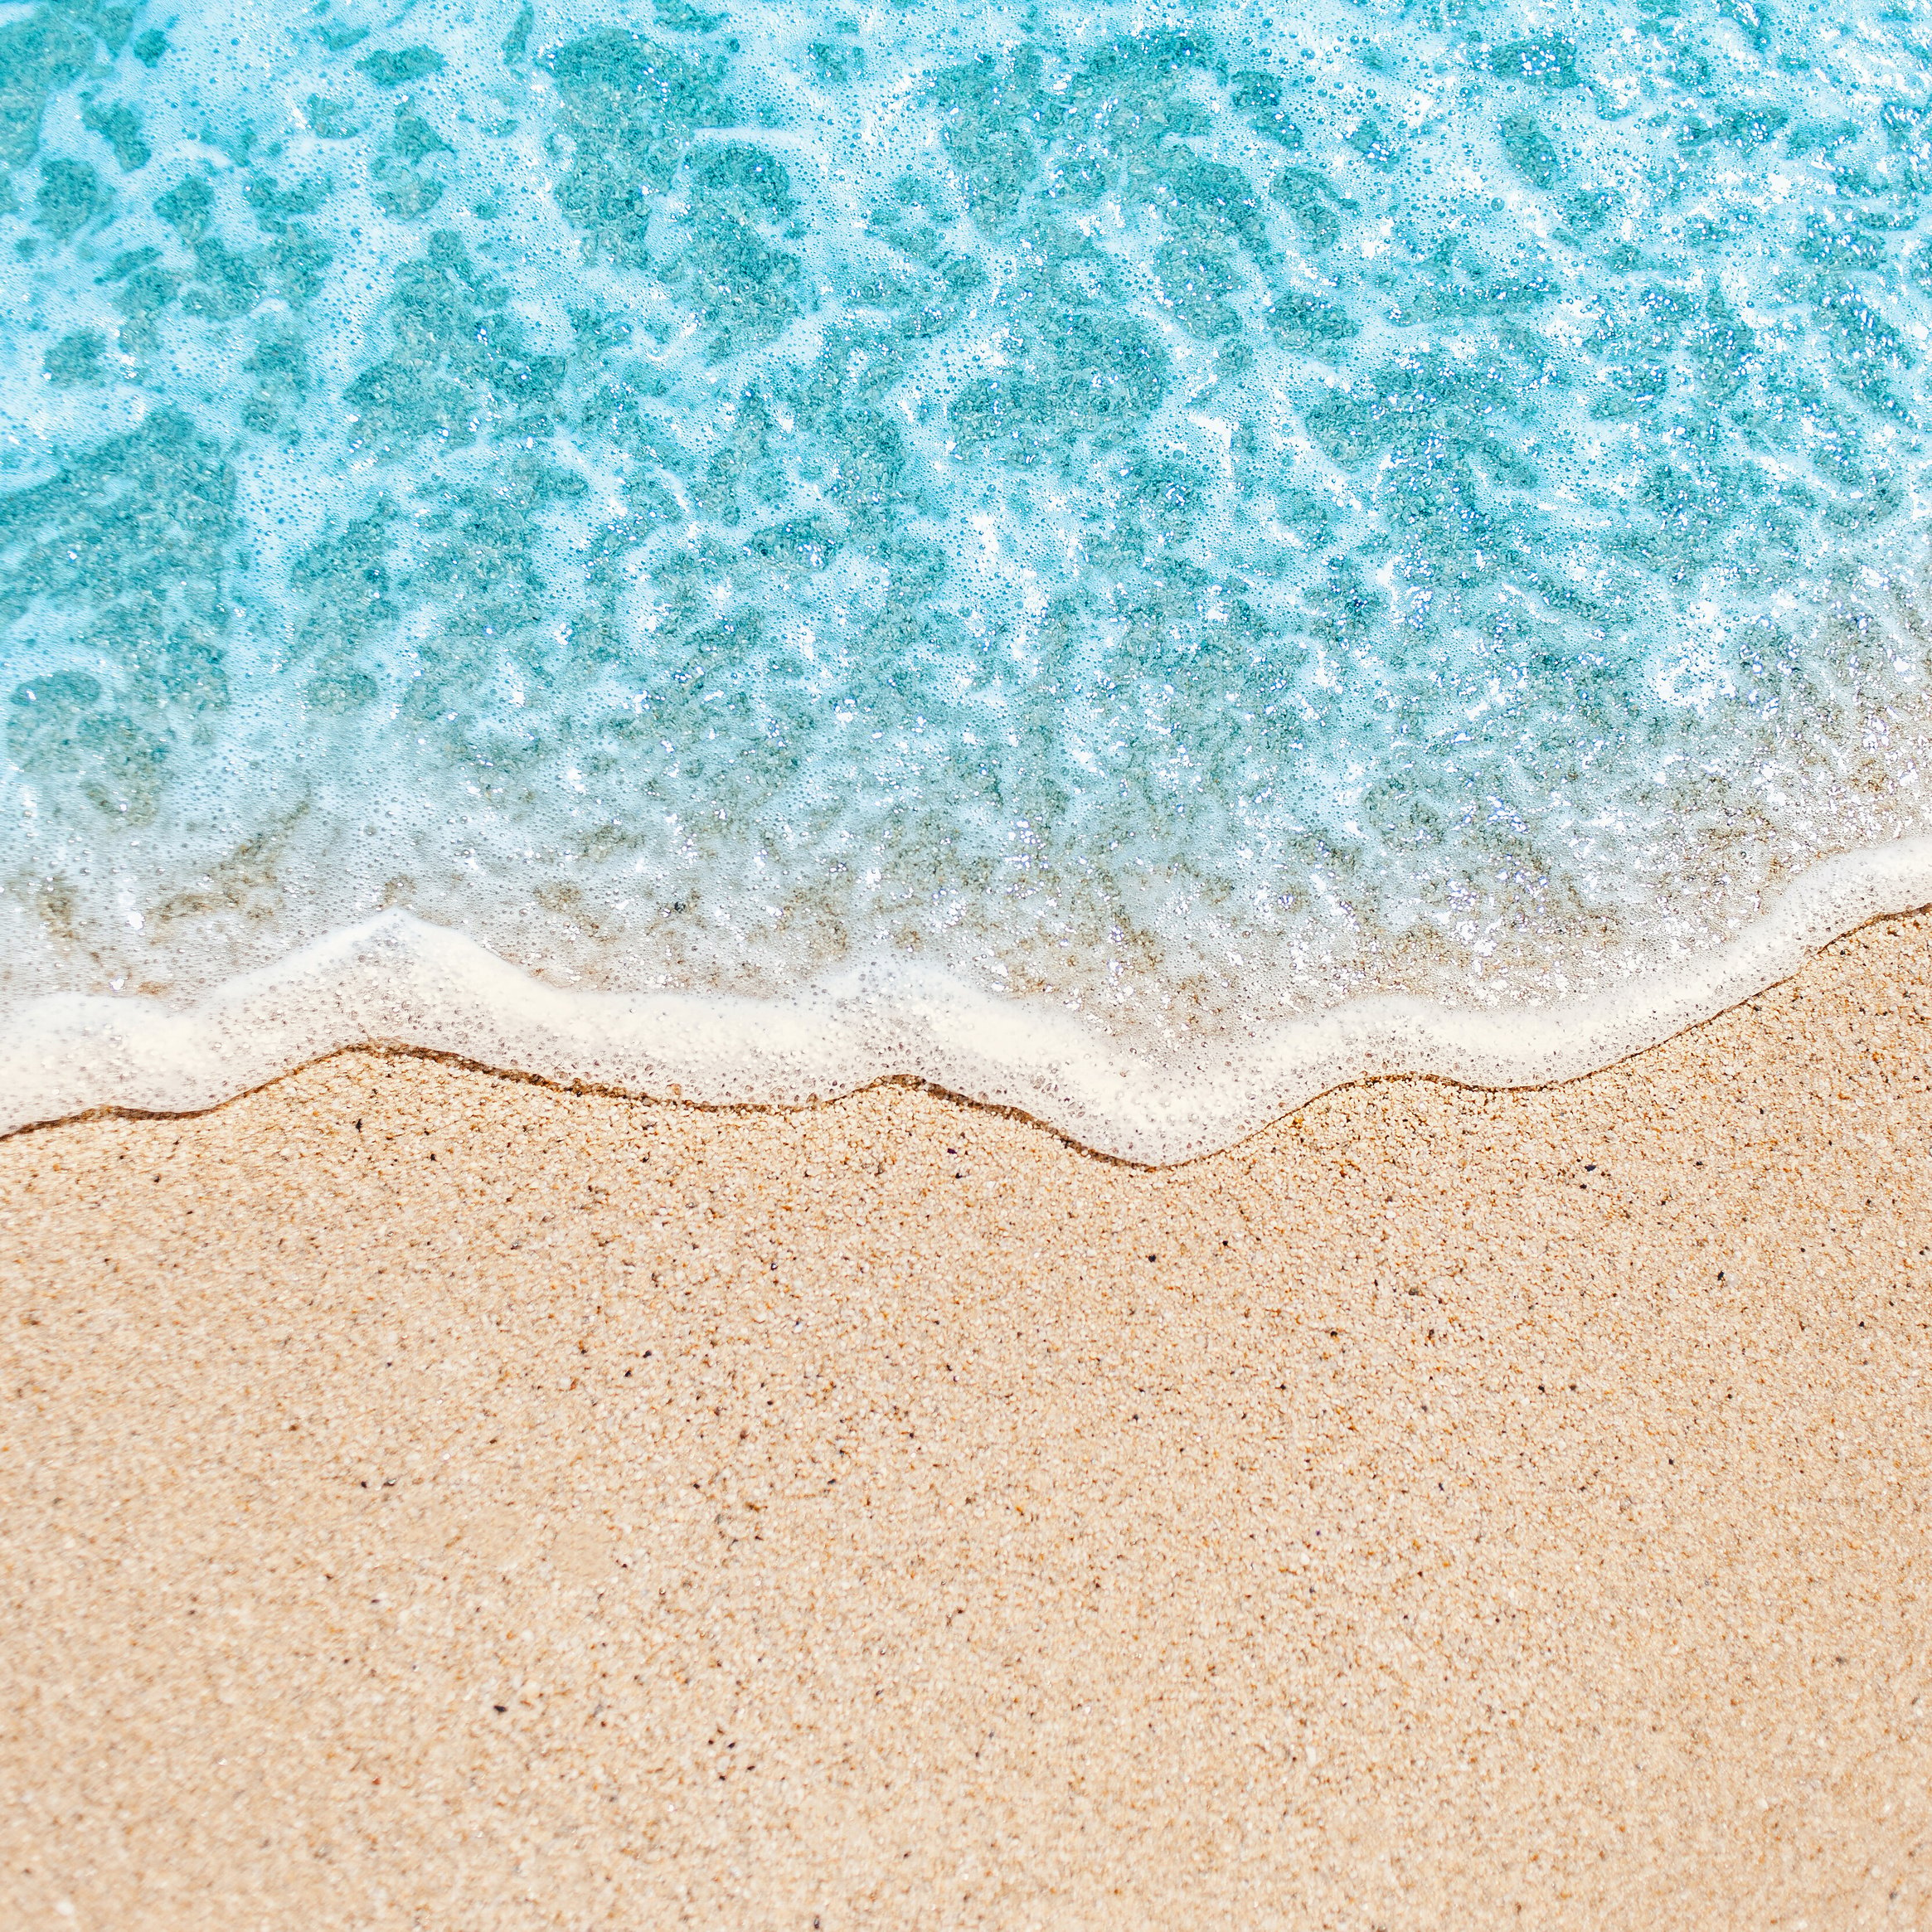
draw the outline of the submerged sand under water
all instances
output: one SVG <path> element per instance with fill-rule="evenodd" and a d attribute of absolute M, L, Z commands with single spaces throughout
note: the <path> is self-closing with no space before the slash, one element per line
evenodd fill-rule
<path fill-rule="evenodd" d="M 1415 1080 L 1347 1088 L 1217 1157 L 1152 1173 L 1086 1154 L 1023 1120 L 891 1085 L 802 1113 L 716 1112 L 556 1090 L 421 1058 L 347 1053 L 197 1118 L 90 1119 L 0 1143 L 0 1396 L 7 1507 L 0 1549 L 0 1916 L 85 1926 L 746 1925 L 1923 1925 L 1932 1907 L 1932 916 L 1869 925 L 1769 993 L 1622 1066 L 1561 1087 L 1494 1095 Z"/>

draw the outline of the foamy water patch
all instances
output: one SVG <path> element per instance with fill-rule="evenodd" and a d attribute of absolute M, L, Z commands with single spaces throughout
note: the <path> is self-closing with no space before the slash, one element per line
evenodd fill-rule
<path fill-rule="evenodd" d="M 1426 1075 L 1487 1087 L 1518 1087 L 1575 1079 L 1652 1046 L 1782 979 L 1829 940 L 1873 918 L 1932 904 L 1932 837 L 1825 862 L 1798 880 L 1771 913 L 1727 946 L 1619 991 L 1546 1011 L 1458 1013 L 1415 998 L 1369 998 L 1255 1034 L 1152 1056 L 1126 1051 L 1076 1018 L 1002 1001 L 948 975 L 886 959 L 842 970 L 782 999 L 585 993 L 544 986 L 460 934 L 392 912 L 328 937 L 277 966 L 240 977 L 185 1012 L 147 1000 L 56 994 L 30 1003 L 0 1025 L 0 1133 L 104 1108 L 166 1113 L 206 1109 L 299 1066 L 358 1045 L 431 1051 L 561 1084 L 714 1106 L 812 1104 L 891 1077 L 914 1077 L 972 1100 L 1017 1109 L 1101 1154 L 1153 1167 L 1184 1162 L 1230 1146 L 1328 1090 L 1364 1077 Z"/>

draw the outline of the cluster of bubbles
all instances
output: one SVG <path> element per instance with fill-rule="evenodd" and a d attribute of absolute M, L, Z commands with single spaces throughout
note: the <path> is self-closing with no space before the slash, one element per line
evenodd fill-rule
<path fill-rule="evenodd" d="M 1404 990 L 1465 1008 L 1557 1002 L 1710 949 L 1821 855 L 1886 842 L 1927 821 L 1924 548 L 1932 74 L 1915 13 L 1706 0 L 1580 5 L 951 6 L 426 2 L 391 19 L 351 1 L 149 10 L 48 0 L 0 24 L 0 993 L 141 990 L 181 1000 L 384 907 L 405 907 L 564 987 L 774 993 L 857 957 L 902 955 L 1146 1041 Z"/>

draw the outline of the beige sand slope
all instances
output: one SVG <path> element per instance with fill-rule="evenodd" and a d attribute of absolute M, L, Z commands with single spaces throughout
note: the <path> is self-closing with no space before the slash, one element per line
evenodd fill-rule
<path fill-rule="evenodd" d="M 1166 1173 L 1110 1166 L 1019 1121 L 894 1088 L 794 1115 L 716 1114 L 549 1090 L 418 1059 L 347 1055 L 201 1118 L 70 1124 L 0 1143 L 0 1923 L 55 1928 L 1024 1925 L 1932 1927 L 1932 919 L 1868 927 L 1783 988 L 1623 1067 L 1554 1091 L 1488 1096 L 1410 1080 L 1346 1090 L 1224 1156 Z"/>

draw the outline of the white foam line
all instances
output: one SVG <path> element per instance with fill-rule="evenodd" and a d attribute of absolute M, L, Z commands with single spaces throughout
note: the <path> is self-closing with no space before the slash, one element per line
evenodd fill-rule
<path fill-rule="evenodd" d="M 1920 837 L 1823 862 L 1803 875 L 1764 919 L 1721 949 L 1614 993 L 1549 1010 L 1464 1013 L 1407 998 L 1366 999 L 1255 1036 L 1153 1059 L 1124 1052 L 1068 1016 L 1032 1012 L 942 974 L 884 962 L 846 970 L 781 999 L 566 992 L 544 986 L 461 934 L 393 912 L 334 934 L 176 1012 L 148 998 L 56 995 L 28 1002 L 0 1024 L 0 1133 L 106 1106 L 164 1113 L 201 1109 L 343 1046 L 374 1043 L 429 1049 L 549 1080 L 710 1104 L 794 1104 L 850 1091 L 888 1075 L 914 1075 L 970 1099 L 1018 1109 L 1099 1152 L 1154 1166 L 1225 1148 L 1327 1090 L 1365 1075 L 1424 1073 L 1489 1087 L 1532 1085 L 1576 1076 L 1639 1051 L 1785 977 L 1825 943 L 1869 919 L 1932 904 L 1932 837 Z"/>

